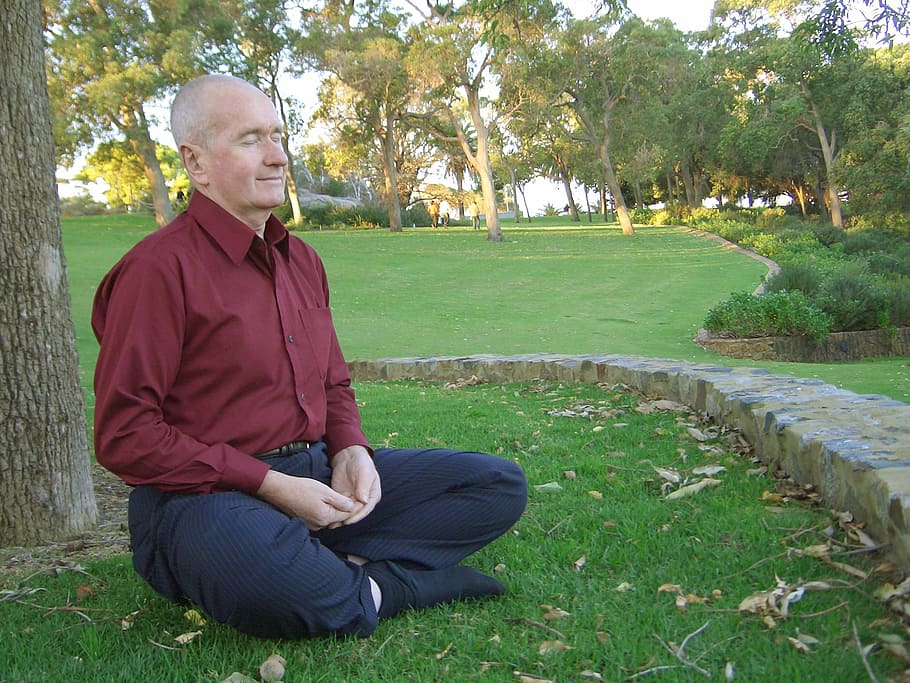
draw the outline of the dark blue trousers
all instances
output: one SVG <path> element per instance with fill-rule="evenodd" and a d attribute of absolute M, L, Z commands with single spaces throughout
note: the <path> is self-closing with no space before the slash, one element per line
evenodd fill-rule
<path fill-rule="evenodd" d="M 172 600 L 190 599 L 213 619 L 255 636 L 293 638 L 334 633 L 367 636 L 376 628 L 377 616 L 366 574 L 360 566 L 344 558 L 350 554 L 373 560 L 395 560 L 414 568 L 451 567 L 506 532 L 521 516 L 527 501 L 527 484 L 520 468 L 508 460 L 480 453 L 448 450 L 379 449 L 374 460 L 382 482 L 382 499 L 371 514 L 358 524 L 311 533 L 300 519 L 292 518 L 257 497 L 236 491 L 206 495 L 163 493 L 150 486 L 137 487 L 130 495 L 129 522 L 135 569 L 157 591 Z M 291 475 L 314 478 L 329 485 L 331 476 L 323 443 L 301 452 L 267 459 L 272 468 Z"/>

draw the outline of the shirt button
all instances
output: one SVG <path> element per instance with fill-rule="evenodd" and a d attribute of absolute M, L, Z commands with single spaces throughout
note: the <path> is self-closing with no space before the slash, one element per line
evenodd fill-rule
<path fill-rule="evenodd" d="M 304 402 L 305 400 L 305 394 L 303 393 L 302 392 L 299 396 L 301 402 Z"/>
<path fill-rule="evenodd" d="M 289 334 L 287 338 L 289 343 L 294 343 L 294 336 Z"/>

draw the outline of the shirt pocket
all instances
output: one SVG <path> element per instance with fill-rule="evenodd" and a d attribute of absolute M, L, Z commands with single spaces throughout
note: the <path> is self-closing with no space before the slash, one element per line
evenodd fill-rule
<path fill-rule="evenodd" d="M 304 333 L 312 356 L 312 360 L 322 380 L 326 379 L 332 355 L 331 353 L 334 342 L 335 336 L 331 312 L 328 307 L 308 309 L 300 309 L 299 314 L 303 325 Z"/>

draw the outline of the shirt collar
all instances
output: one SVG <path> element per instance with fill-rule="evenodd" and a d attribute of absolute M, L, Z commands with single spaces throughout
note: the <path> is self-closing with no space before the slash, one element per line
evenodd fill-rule
<path fill-rule="evenodd" d="M 200 227 L 210 235 L 234 263 L 241 263 L 253 243 L 256 233 L 216 203 L 200 192 L 193 192 L 187 211 Z M 286 253 L 289 233 L 279 219 L 271 213 L 266 223 L 264 234 L 266 243 L 270 246 L 276 246 Z"/>

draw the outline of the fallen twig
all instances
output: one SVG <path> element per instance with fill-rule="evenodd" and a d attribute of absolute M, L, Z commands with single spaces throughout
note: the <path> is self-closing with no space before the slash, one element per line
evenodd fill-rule
<path fill-rule="evenodd" d="M 706 677 L 710 678 L 712 674 L 695 663 L 685 658 L 685 649 L 691 639 L 699 635 L 705 631 L 710 624 L 710 620 L 702 626 L 686 636 L 681 645 L 677 648 L 673 648 L 655 633 L 654 636 L 683 666 L 693 669 Z M 653 669 L 648 669 L 637 675 L 645 675 L 649 673 L 653 673 Z M 663 667 L 655 667 L 656 668 L 663 669 Z M 674 669 L 679 667 L 670 667 Z"/>
<path fill-rule="evenodd" d="M 548 631 L 556 635 L 561 639 L 565 639 L 567 637 L 557 630 L 539 622 L 523 617 L 518 617 L 516 618 L 506 618 L 505 621 L 512 623 L 521 623 Z"/>
<path fill-rule="evenodd" d="M 852 627 L 854 639 L 863 664 L 870 679 L 874 683 L 879 683 L 878 679 L 872 669 L 867 658 L 867 649 L 863 645 L 859 637 L 855 619 L 852 623 Z M 870 648 L 874 646 L 869 646 Z"/>
<path fill-rule="evenodd" d="M 149 643 L 159 648 L 171 651 L 181 651 L 183 648 L 179 648 L 165 645 L 151 639 L 147 639 Z"/>

